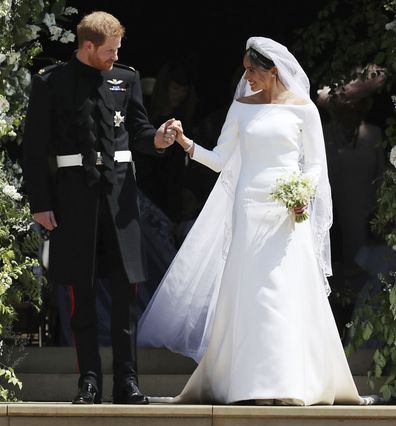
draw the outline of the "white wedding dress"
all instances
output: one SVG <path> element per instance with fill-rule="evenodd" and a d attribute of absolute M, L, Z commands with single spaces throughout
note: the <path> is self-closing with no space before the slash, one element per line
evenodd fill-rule
<path fill-rule="evenodd" d="M 217 170 L 222 170 L 237 151 L 240 158 L 240 172 L 234 189 L 228 190 L 227 185 L 217 184 L 208 202 L 214 208 L 224 208 L 226 197 L 231 208 L 229 221 L 226 210 L 221 219 L 204 209 L 191 232 L 152 300 L 139 325 L 139 344 L 146 346 L 166 346 L 173 350 L 195 358 L 199 364 L 181 393 L 171 402 L 180 403 L 216 403 L 227 404 L 245 400 L 258 400 L 264 403 L 276 400 L 292 405 L 333 404 L 362 404 L 362 399 L 358 393 L 351 374 L 328 300 L 322 274 L 315 254 L 310 222 L 295 223 L 294 218 L 283 206 L 272 201 L 270 193 L 276 179 L 286 173 L 301 169 L 316 182 L 322 168 L 314 138 L 322 138 L 320 118 L 315 105 L 247 104 L 233 100 L 217 146 L 212 152 L 196 144 L 193 159 Z M 205 235 L 205 227 L 212 217 L 216 222 L 212 227 L 225 229 L 218 234 Z M 190 271 L 190 264 L 202 266 Z"/>

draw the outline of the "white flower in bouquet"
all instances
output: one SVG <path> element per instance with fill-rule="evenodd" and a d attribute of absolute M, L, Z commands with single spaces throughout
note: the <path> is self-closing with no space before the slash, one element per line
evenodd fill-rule
<path fill-rule="evenodd" d="M 285 175 L 277 179 L 275 184 L 271 192 L 271 196 L 273 200 L 279 202 L 285 206 L 289 210 L 293 212 L 295 208 L 307 206 L 312 198 L 315 194 L 315 187 L 309 177 L 300 172 L 293 172 L 293 173 Z M 298 223 L 308 219 L 308 211 L 303 211 L 305 212 L 295 214 L 295 219 Z"/>
<path fill-rule="evenodd" d="M 390 156 L 390 162 L 395 168 L 396 166 L 396 146 L 395 146 L 391 149 Z"/>

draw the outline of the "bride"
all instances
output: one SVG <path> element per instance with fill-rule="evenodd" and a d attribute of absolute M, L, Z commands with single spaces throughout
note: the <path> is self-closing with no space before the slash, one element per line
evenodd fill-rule
<path fill-rule="evenodd" d="M 327 278 L 331 273 L 329 231 L 332 221 L 332 207 L 321 121 L 316 107 L 309 97 L 309 80 L 298 62 L 286 47 L 268 38 L 251 36 L 247 42 L 243 63 L 245 72 L 239 84 L 216 147 L 210 152 L 185 136 L 181 123 L 175 120 L 173 127 L 177 132 L 177 141 L 193 159 L 221 173 L 210 197 L 167 272 L 139 323 L 139 345 L 163 347 L 196 359 L 198 365 L 182 392 L 171 402 L 182 403 L 237 403 L 297 405 L 330 404 L 366 404 L 373 400 L 359 396 L 348 365 L 327 296 L 329 292 Z M 276 179 L 290 172 L 302 170 L 316 185 L 316 196 L 310 204 L 291 212 L 271 199 L 270 194 Z M 310 217 L 302 223 L 295 222 L 295 214 L 306 210 Z"/>

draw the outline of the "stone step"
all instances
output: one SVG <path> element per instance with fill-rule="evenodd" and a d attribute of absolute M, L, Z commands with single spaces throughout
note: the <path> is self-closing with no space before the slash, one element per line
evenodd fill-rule
<path fill-rule="evenodd" d="M 48 374 L 44 373 L 22 373 L 17 375 L 23 384 L 22 390 L 16 390 L 16 395 L 19 401 L 42 402 L 63 402 L 71 401 L 77 390 L 78 374 L 72 373 L 65 373 L 61 374 L 57 373 Z M 143 393 L 152 396 L 164 397 L 165 396 L 174 396 L 179 394 L 190 376 L 189 374 L 144 374 L 139 376 L 139 386 Z M 112 374 L 104 374 L 103 379 L 103 402 L 112 402 Z"/>
<path fill-rule="evenodd" d="M 21 373 L 17 376 L 23 383 L 22 390 L 16 390 L 17 399 L 21 401 L 50 402 L 60 402 L 71 401 L 75 395 L 77 388 L 78 374 L 72 373 L 65 373 L 61 374 L 57 373 L 48 374 L 42 373 Z M 139 376 L 139 386 L 143 393 L 150 396 L 166 397 L 175 396 L 180 393 L 190 376 L 189 374 L 143 374 Z M 367 395 L 377 392 L 384 380 L 379 380 L 374 390 L 370 389 L 368 385 L 366 376 L 353 376 L 358 390 L 361 395 Z M 112 374 L 104 374 L 103 379 L 103 402 L 112 402 Z"/>
<path fill-rule="evenodd" d="M 15 368 L 16 372 L 25 373 L 75 373 L 78 369 L 76 353 L 74 347 L 28 347 L 18 356 L 19 360 Z M 162 348 L 139 348 L 137 352 L 137 358 L 139 374 L 190 374 L 196 368 L 196 363 L 191 359 Z M 101 347 L 100 351 L 102 362 L 102 369 L 104 374 L 112 374 L 112 351 L 110 347 Z"/>
<path fill-rule="evenodd" d="M 71 401 L 76 391 L 76 386 L 78 378 L 76 357 L 74 348 L 68 347 L 34 347 L 26 349 L 23 353 L 23 357 L 15 368 L 16 374 L 23 384 L 23 389 L 17 392 L 17 398 L 22 401 L 53 402 Z M 146 394 L 152 396 L 174 396 L 179 393 L 196 367 L 196 363 L 192 360 L 164 349 L 146 348 L 138 348 L 139 384 L 142 391 Z M 360 394 L 365 395 L 376 392 L 384 380 L 379 380 L 374 391 L 368 387 L 366 373 L 369 363 L 369 352 L 361 351 L 354 354 L 349 360 L 356 384 Z M 112 359 L 111 348 L 101 348 L 102 365 L 104 374 L 103 381 L 103 399 L 106 403 L 111 401 L 112 383 Z"/>
<path fill-rule="evenodd" d="M 76 406 L 69 404 L 47 404 L 9 403 L 0 405 L 0 426 L 101 426 L 106 425 L 129 426 L 191 426 L 341 426 L 394 426 L 396 422 L 396 406 L 373 406 L 369 407 L 345 406 L 283 407 L 233 406 L 152 404 L 145 406 L 132 406 L 107 404 L 88 406 Z"/>
<path fill-rule="evenodd" d="M 22 373 L 75 373 L 77 370 L 77 361 L 75 349 L 72 347 L 27 347 L 17 356 L 18 360 L 15 370 Z M 175 353 L 163 348 L 138 348 L 137 353 L 139 374 L 190 374 L 196 368 L 196 363 L 191 359 Z M 369 368 L 373 350 L 369 349 L 361 349 L 352 354 L 348 360 L 353 375 L 365 375 Z M 102 372 L 111 374 L 112 370 L 112 352 L 110 347 L 102 347 L 100 350 L 102 362 Z"/>

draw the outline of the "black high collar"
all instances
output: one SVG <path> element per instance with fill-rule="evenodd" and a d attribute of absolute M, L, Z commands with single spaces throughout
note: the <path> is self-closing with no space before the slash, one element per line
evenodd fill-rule
<path fill-rule="evenodd" d="M 72 58 L 71 63 L 77 68 L 78 72 L 80 72 L 83 74 L 93 77 L 97 77 L 101 76 L 102 70 L 97 69 L 82 62 L 78 59 L 76 55 Z"/>

